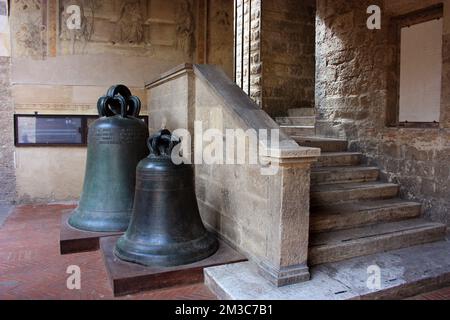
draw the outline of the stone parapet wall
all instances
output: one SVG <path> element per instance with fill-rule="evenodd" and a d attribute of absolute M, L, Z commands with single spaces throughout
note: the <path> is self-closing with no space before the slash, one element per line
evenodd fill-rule
<path fill-rule="evenodd" d="M 260 272 L 276 285 L 284 285 L 309 279 L 307 263 L 309 231 L 309 201 L 310 165 L 321 154 L 319 149 L 299 147 L 294 141 L 281 134 L 280 146 L 264 147 L 259 155 L 268 163 L 249 164 L 208 164 L 202 163 L 196 165 L 196 182 L 197 196 L 202 216 L 208 227 L 233 246 L 243 252 L 260 266 Z M 244 132 L 254 129 L 279 130 L 278 125 L 263 111 L 218 68 L 205 65 L 183 65 L 180 71 L 171 72 L 147 86 L 149 99 L 149 113 L 160 113 L 159 105 L 178 106 L 163 115 L 170 129 L 192 129 L 194 120 L 201 126 L 202 132 L 211 129 L 221 133 L 220 139 L 225 138 L 225 129 L 239 129 Z M 184 112 L 181 104 L 173 104 L 184 90 L 193 98 L 192 103 L 184 103 Z M 198 133 L 195 129 L 192 139 L 195 143 L 194 154 L 200 149 Z M 264 175 L 262 169 L 269 165 L 276 169 L 272 175 Z M 245 151 L 248 155 L 250 145 L 247 141 Z M 174 92 L 173 97 L 167 92 Z M 180 128 L 174 127 L 185 124 Z"/>

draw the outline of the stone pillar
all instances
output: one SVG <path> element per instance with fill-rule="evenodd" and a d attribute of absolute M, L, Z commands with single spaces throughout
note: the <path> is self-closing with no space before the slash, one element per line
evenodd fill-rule
<path fill-rule="evenodd" d="M 14 112 L 11 94 L 10 71 L 10 57 L 0 57 L 0 93 L 1 97 L 0 102 L 0 182 L 0 204 L 9 204 L 15 201 L 16 191 L 14 157 L 14 139 L 13 135 L 14 129 L 14 122 L 13 120 Z"/>
<path fill-rule="evenodd" d="M 274 179 L 277 183 L 273 187 L 274 192 L 270 193 L 269 210 L 272 214 L 273 227 L 270 231 L 266 258 L 259 263 L 260 274 L 278 287 L 306 281 L 310 279 L 309 269 L 307 264 L 309 240 L 310 192 L 310 180 L 311 164 L 318 158 L 314 157 L 306 158 L 265 158 L 280 169 Z"/>
<path fill-rule="evenodd" d="M 8 13 L 8 5 L 6 0 L 0 0 L 0 97 L 0 165 L 0 204 L 9 204 L 15 201 L 16 195 L 16 182 L 14 160 L 14 136 L 13 138 L 14 127 L 13 123 L 14 110 L 11 91 L 11 68 L 10 45 L 10 35 Z"/>
<path fill-rule="evenodd" d="M 446 129 L 450 128 L 450 63 L 450 3 L 446 1 L 444 4 L 444 20 L 443 43 L 443 64 L 442 68 L 443 72 L 442 85 L 441 108 L 441 113 L 440 117 L 441 127 Z"/>

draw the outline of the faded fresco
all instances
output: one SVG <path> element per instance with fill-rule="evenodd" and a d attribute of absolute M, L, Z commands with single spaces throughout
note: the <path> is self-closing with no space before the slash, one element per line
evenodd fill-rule
<path fill-rule="evenodd" d="M 46 55 L 46 34 L 47 36 L 46 22 L 43 18 L 45 17 L 42 5 L 41 0 L 12 0 L 12 10 L 11 14 L 15 19 L 11 19 L 12 25 L 12 37 L 13 52 L 18 56 L 30 56 L 44 58 Z"/>
<path fill-rule="evenodd" d="M 194 0 L 188 0 L 58 0 L 12 0 L 11 7 L 12 21 L 13 55 L 20 57 L 30 57 L 44 59 L 48 56 L 61 55 L 81 55 L 111 52 L 131 56 L 141 56 L 170 55 L 185 61 L 192 61 L 194 57 L 196 48 L 195 34 L 196 30 Z M 76 29 L 70 26 L 78 23 Z"/>

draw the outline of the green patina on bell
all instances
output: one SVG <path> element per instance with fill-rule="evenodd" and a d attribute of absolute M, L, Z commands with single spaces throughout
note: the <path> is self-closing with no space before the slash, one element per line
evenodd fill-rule
<path fill-rule="evenodd" d="M 132 96 L 130 90 L 122 85 L 110 87 L 106 96 L 100 98 L 97 105 L 100 118 L 89 127 L 87 161 L 83 190 L 78 208 L 74 211 L 69 220 L 71 226 L 78 229 L 96 232 L 122 232 L 127 229 L 130 219 L 133 205 L 135 184 L 135 172 L 137 164 L 148 155 L 147 140 L 149 135 L 147 125 L 138 118 L 141 106 L 139 98 Z"/>
<path fill-rule="evenodd" d="M 202 260 L 214 254 L 218 248 L 218 240 L 206 230 L 201 219 L 195 194 L 194 173 L 192 165 L 183 164 L 177 165 L 172 162 L 171 155 L 174 148 L 180 143 L 180 139 L 173 137 L 169 131 L 163 130 L 149 140 L 150 156 L 140 162 L 137 168 L 136 192 L 132 218 L 130 225 L 125 235 L 118 240 L 115 249 L 115 255 L 122 260 L 149 266 L 175 266 L 187 264 Z"/>

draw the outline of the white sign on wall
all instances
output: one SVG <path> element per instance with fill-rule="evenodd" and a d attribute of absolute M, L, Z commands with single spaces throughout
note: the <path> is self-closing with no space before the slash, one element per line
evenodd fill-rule
<path fill-rule="evenodd" d="M 418 24 L 408 27 L 402 28 L 401 32 L 400 89 L 400 107 L 399 122 L 439 122 L 440 115 L 442 74 L 442 48 L 443 26 L 443 19 L 440 19 Z"/>

